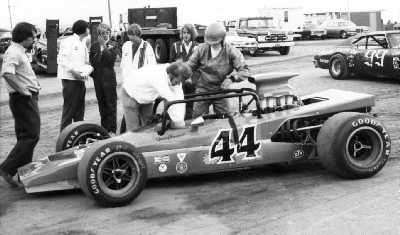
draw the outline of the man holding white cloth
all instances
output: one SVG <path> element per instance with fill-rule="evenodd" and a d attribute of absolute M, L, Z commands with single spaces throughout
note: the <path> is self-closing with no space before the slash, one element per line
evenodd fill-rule
<path fill-rule="evenodd" d="M 136 70 L 130 70 L 129 75 L 130 79 L 124 79 L 121 95 L 126 122 L 128 131 L 136 131 L 141 127 L 146 125 L 151 118 L 154 100 L 160 96 L 170 101 L 179 100 L 183 100 L 184 96 L 182 88 L 182 82 L 190 77 L 192 73 L 191 69 L 183 62 L 176 62 L 171 64 L 149 65 Z M 169 108 L 168 113 L 171 119 L 171 128 L 183 128 L 185 125 L 184 119 L 185 111 L 185 104 L 183 103 L 173 105 Z"/>

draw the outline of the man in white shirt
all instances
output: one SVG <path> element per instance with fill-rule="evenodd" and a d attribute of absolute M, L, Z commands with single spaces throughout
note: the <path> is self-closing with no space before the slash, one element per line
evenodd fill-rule
<path fill-rule="evenodd" d="M 122 100 L 125 118 L 126 118 L 127 131 L 136 131 L 141 127 L 147 124 L 148 121 L 151 117 L 154 100 L 160 96 L 170 101 L 179 100 L 183 100 L 184 96 L 182 88 L 182 82 L 190 77 L 192 73 L 190 68 L 184 62 L 176 62 L 171 64 L 150 65 L 139 69 L 131 71 L 131 79 L 126 79 L 123 81 Z M 171 128 L 183 128 L 185 125 L 184 119 L 185 111 L 185 104 L 183 103 L 173 105 L 169 108 L 168 113 L 172 121 Z"/>
<path fill-rule="evenodd" d="M 128 28 L 127 33 L 129 40 L 124 43 L 122 47 L 122 53 L 120 66 L 121 68 L 123 80 L 132 79 L 132 72 L 144 66 L 153 65 L 157 64 L 156 60 L 152 46 L 141 38 L 141 27 L 137 24 L 131 24 Z M 121 123 L 120 129 L 120 133 L 124 133 L 126 130 L 126 126 L 125 117 L 123 117 Z"/>
<path fill-rule="evenodd" d="M 131 70 L 135 70 L 144 66 L 157 64 L 156 60 L 152 46 L 141 38 L 141 30 L 140 26 L 136 24 L 133 24 L 128 27 L 127 34 L 130 40 L 125 42 L 122 47 L 122 53 L 120 65 L 122 71 L 123 79 L 129 79 Z"/>
<path fill-rule="evenodd" d="M 86 92 L 85 81 L 90 73 L 92 72 L 92 68 L 89 64 L 89 56 L 85 38 L 87 37 L 89 32 L 88 27 L 88 23 L 82 20 L 78 20 L 73 25 L 72 30 L 74 34 L 67 38 L 62 40 L 60 44 L 60 48 L 57 59 L 58 65 L 57 77 L 62 81 L 64 100 L 60 131 L 73 122 L 82 121 L 84 117 L 85 103 L 85 94 Z"/>

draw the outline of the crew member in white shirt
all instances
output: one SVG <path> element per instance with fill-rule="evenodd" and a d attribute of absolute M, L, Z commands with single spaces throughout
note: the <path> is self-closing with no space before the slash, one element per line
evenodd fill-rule
<path fill-rule="evenodd" d="M 123 87 L 121 95 L 126 123 L 128 131 L 136 131 L 141 127 L 147 124 L 148 121 L 151 117 L 153 107 L 153 103 L 156 98 L 161 96 L 169 101 L 179 100 L 183 100 L 184 96 L 182 88 L 182 81 L 188 79 L 193 74 L 189 66 L 182 62 L 176 62 L 171 64 L 150 65 L 139 69 L 131 71 L 131 79 L 124 79 L 122 88 Z M 184 118 L 185 114 L 185 104 L 183 103 L 173 105 L 168 109 L 168 113 L 171 119 L 171 128 L 184 128 L 185 126 Z"/>
<path fill-rule="evenodd" d="M 120 66 L 121 68 L 123 80 L 132 79 L 132 70 L 136 70 L 144 66 L 153 65 L 157 64 L 153 49 L 151 45 L 140 37 L 142 33 L 141 28 L 138 24 L 131 24 L 128 28 L 127 33 L 129 40 L 124 43 L 122 47 L 122 53 Z M 120 129 L 120 133 L 124 133 L 126 130 L 126 126 L 125 117 L 123 116 L 121 123 Z"/>
<path fill-rule="evenodd" d="M 123 79 L 129 79 L 130 74 L 131 70 L 135 70 L 144 66 L 157 64 L 153 49 L 151 45 L 147 42 L 141 38 L 141 27 L 137 24 L 133 24 L 128 27 L 127 33 L 129 40 L 124 43 L 122 47 L 122 55 L 120 65 L 122 71 Z"/>
<path fill-rule="evenodd" d="M 89 63 L 89 56 L 85 38 L 88 36 L 89 32 L 88 27 L 88 23 L 82 20 L 78 20 L 73 25 L 72 30 L 74 34 L 65 39 L 61 40 L 60 48 L 57 59 L 58 65 L 57 77 L 62 81 L 64 101 L 60 131 L 73 122 L 84 120 L 85 100 L 85 95 L 86 91 L 85 82 L 93 69 Z"/>

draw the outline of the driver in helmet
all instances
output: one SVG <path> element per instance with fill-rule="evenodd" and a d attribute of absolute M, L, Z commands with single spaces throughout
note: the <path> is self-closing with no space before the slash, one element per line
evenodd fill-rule
<path fill-rule="evenodd" d="M 196 93 L 217 91 L 228 87 L 232 80 L 239 82 L 249 77 L 249 70 L 242 54 L 238 49 L 225 42 L 226 31 L 224 26 L 219 23 L 213 23 L 208 26 L 205 32 L 205 42 L 199 45 L 187 62 L 193 71 L 198 71 L 199 75 L 198 81 L 196 83 Z M 210 105 L 213 105 L 214 112 L 218 114 L 229 113 L 228 101 L 225 98 L 220 100 L 195 102 L 194 107 L 193 118 L 196 118 L 206 113 L 208 113 Z"/>

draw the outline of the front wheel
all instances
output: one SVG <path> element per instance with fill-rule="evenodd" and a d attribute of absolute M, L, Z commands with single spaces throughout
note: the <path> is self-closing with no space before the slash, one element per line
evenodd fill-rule
<path fill-rule="evenodd" d="M 278 50 L 281 55 L 288 55 L 290 51 L 290 47 L 287 46 L 285 47 L 278 48 L 280 49 Z"/>
<path fill-rule="evenodd" d="M 85 121 L 78 121 L 80 122 L 75 122 L 69 125 L 62 130 L 57 140 L 56 145 L 56 152 L 60 151 L 80 145 L 91 143 L 100 140 L 110 138 L 109 132 L 102 127 L 96 124 Z"/>
<path fill-rule="evenodd" d="M 113 207 L 126 205 L 136 198 L 140 194 L 144 187 L 147 180 L 146 162 L 142 154 L 136 150 L 134 146 L 122 141 L 115 141 L 111 140 L 103 142 L 99 142 L 90 147 L 83 157 L 78 167 L 78 180 L 82 190 L 88 197 L 92 198 L 99 204 L 105 206 Z"/>
<path fill-rule="evenodd" d="M 335 115 L 329 118 L 323 125 L 317 137 L 317 150 L 320 160 L 327 170 L 339 176 L 346 178 L 365 178 L 373 176 L 381 170 L 387 161 L 390 153 L 391 141 L 386 129 L 377 119 L 367 114 L 351 112 L 343 112 Z"/>
<path fill-rule="evenodd" d="M 252 49 L 248 49 L 250 50 L 248 51 L 251 57 L 252 56 L 253 57 L 257 55 L 258 51 L 257 52 L 257 48 L 250 48 Z"/>
<path fill-rule="evenodd" d="M 343 39 L 346 39 L 348 37 L 346 32 L 345 31 L 341 31 L 340 33 L 340 37 Z"/>

